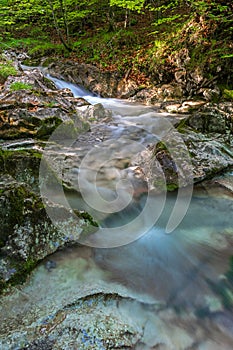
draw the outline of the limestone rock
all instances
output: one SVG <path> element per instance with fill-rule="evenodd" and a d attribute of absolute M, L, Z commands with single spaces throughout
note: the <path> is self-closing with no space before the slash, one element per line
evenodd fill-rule
<path fill-rule="evenodd" d="M 80 64 L 72 62 L 67 62 L 63 64 L 55 63 L 50 64 L 48 68 L 48 72 L 52 75 L 59 78 L 62 77 L 69 81 L 83 86 L 89 90 L 95 93 L 104 97 L 110 97 L 127 98 L 135 94 L 139 89 L 136 83 L 132 79 L 122 76 L 116 71 L 111 72 L 109 71 L 103 71 L 92 65 L 88 64 Z"/>
<path fill-rule="evenodd" d="M 66 124 L 70 131 L 74 130 L 77 131 L 88 129 L 88 124 L 82 120 L 81 116 L 77 112 L 77 99 L 72 98 L 70 91 L 57 91 L 52 83 L 45 78 L 39 70 L 34 70 L 23 74 L 17 78 L 9 77 L 5 83 L 4 89 L 0 94 L 0 139 L 16 139 L 30 137 L 42 139 L 47 139 L 56 128 L 62 123 Z M 18 82 L 28 85 L 15 91 L 11 89 L 12 85 Z"/>
<path fill-rule="evenodd" d="M 1 167 L 0 174 L 0 220 L 1 224 L 0 231 L 0 292 L 9 284 L 15 284 L 22 283 L 31 271 L 39 261 L 68 243 L 76 241 L 80 235 L 90 224 L 90 217 L 84 213 L 76 211 L 74 212 L 61 204 L 55 204 L 45 198 L 41 199 L 39 184 L 39 172 L 42 150 L 36 150 L 32 148 L 35 143 L 28 141 L 24 144 L 16 144 L 8 142 L 8 144 L 4 143 L 5 149 L 0 150 L 0 163 Z M 56 190 L 56 178 L 51 174 L 50 188 Z M 50 213 L 53 213 L 53 221 L 51 221 Z M 50 174 L 48 168 L 47 178 Z"/>

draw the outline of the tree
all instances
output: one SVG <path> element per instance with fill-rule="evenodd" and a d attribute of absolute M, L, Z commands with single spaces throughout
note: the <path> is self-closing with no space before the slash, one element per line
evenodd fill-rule
<path fill-rule="evenodd" d="M 125 9 L 125 18 L 124 27 L 126 28 L 129 23 L 129 17 L 130 11 L 134 11 L 141 12 L 144 6 L 145 0 L 110 0 L 110 5 L 111 7 L 116 6 Z"/>
<path fill-rule="evenodd" d="M 53 20 L 54 26 L 59 37 L 59 38 L 64 46 L 68 51 L 72 51 L 72 49 L 69 43 L 69 29 L 67 21 L 67 11 L 65 5 L 64 7 L 64 2 L 63 0 L 59 0 L 59 2 L 51 0 L 47 0 L 49 6 L 51 11 Z M 66 35 L 66 40 L 62 32 L 61 28 L 59 24 L 59 18 L 55 11 L 58 9 L 60 11 L 62 20 L 64 27 Z"/>

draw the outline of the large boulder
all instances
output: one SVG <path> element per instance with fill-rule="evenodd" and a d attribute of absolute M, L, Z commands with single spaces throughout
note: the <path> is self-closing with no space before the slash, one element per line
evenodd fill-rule
<path fill-rule="evenodd" d="M 54 63 L 50 64 L 48 68 L 48 72 L 52 75 L 59 78 L 63 78 L 69 81 L 83 86 L 87 89 L 95 93 L 104 97 L 110 97 L 127 98 L 134 95 L 139 89 L 138 85 L 131 79 L 127 75 L 123 76 L 116 71 L 103 71 L 95 66 L 88 64 L 81 63 L 83 64 L 76 63 L 72 61 L 63 63 Z"/>
<path fill-rule="evenodd" d="M 193 182 L 199 182 L 205 179 L 210 178 L 219 173 L 225 171 L 233 165 L 233 126 L 232 107 L 227 103 L 223 103 L 218 105 L 212 104 L 205 104 L 186 117 L 175 123 L 175 127 L 178 133 L 172 131 L 166 135 L 166 138 L 156 144 L 149 147 L 136 158 L 133 165 L 140 167 L 151 188 L 158 189 L 165 184 L 159 180 L 161 166 L 161 168 L 166 180 L 166 189 L 171 190 L 187 186 Z"/>
<path fill-rule="evenodd" d="M 84 99 L 74 99 L 70 90 L 56 90 L 52 82 L 45 78 L 43 74 L 37 69 L 26 72 L 17 77 L 10 76 L 4 84 L 4 88 L 0 94 L 0 139 L 16 139 L 28 137 L 33 137 L 39 139 L 47 139 L 56 128 L 62 123 L 66 124 L 68 129 L 74 129 L 79 132 L 88 129 L 88 124 L 81 117 L 77 110 L 77 106 L 88 104 Z"/>
<path fill-rule="evenodd" d="M 181 133 L 189 152 L 192 162 L 194 170 L 194 177 L 196 181 L 204 180 L 207 177 L 211 177 L 217 173 L 225 170 L 229 167 L 233 165 L 233 140 L 232 136 L 233 132 L 233 118 L 230 106 L 227 104 L 218 105 L 214 104 L 206 104 L 192 114 L 186 119 L 182 121 L 176 126 L 179 132 Z"/>
<path fill-rule="evenodd" d="M 0 232 L 0 292 L 9 285 L 23 282 L 29 273 L 39 261 L 65 245 L 77 240 L 80 234 L 88 228 L 92 218 L 82 211 L 74 211 L 61 204 L 55 203 L 40 194 L 39 177 L 42 154 L 46 143 L 42 140 L 47 140 L 59 125 L 63 125 L 60 132 L 55 135 L 61 139 L 66 139 L 67 135 L 71 138 L 86 130 L 89 130 L 89 123 L 84 118 L 80 107 L 90 106 L 88 102 L 83 99 L 74 98 L 69 89 L 57 90 L 53 83 L 44 77 L 40 70 L 35 69 L 24 72 L 19 70 L 16 76 L 9 76 L 5 81 L 0 94 L 0 202 L 1 209 L 0 214 L 1 227 Z M 45 175 L 52 177 L 49 183 L 50 188 L 55 190 L 56 185 L 60 180 L 50 171 L 49 164 Z M 50 215 L 52 211 L 54 215 L 52 221 Z"/>
<path fill-rule="evenodd" d="M 0 160 L 2 164 L 0 175 L 0 207 L 1 205 L 0 218 L 1 223 L 0 232 L 0 291 L 8 285 L 23 282 L 28 274 L 35 266 L 39 261 L 65 245 L 77 240 L 82 232 L 86 230 L 91 223 L 90 217 L 85 213 L 76 211 L 75 213 L 70 209 L 42 198 L 39 194 L 38 182 L 41 153 L 37 151 L 24 149 L 23 151 L 1 151 L 1 156 Z M 52 210 L 57 222 L 52 221 L 47 213 Z"/>

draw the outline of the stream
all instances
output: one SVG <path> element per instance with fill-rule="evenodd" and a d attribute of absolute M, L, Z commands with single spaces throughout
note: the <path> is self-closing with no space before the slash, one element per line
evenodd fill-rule
<path fill-rule="evenodd" d="M 174 193 L 166 194 L 166 198 L 153 192 L 147 196 L 143 193 L 138 197 L 130 197 L 130 205 L 128 201 L 128 182 L 123 185 L 121 193 L 115 190 L 116 183 L 119 179 L 119 171 L 124 171 L 124 161 L 158 140 L 181 116 L 172 117 L 167 113 L 158 113 L 151 107 L 114 99 L 99 97 L 74 84 L 47 75 L 59 89 L 69 88 L 75 97 L 82 97 L 93 105 L 100 103 L 112 113 L 112 122 L 94 125 L 88 135 L 81 135 L 67 152 L 68 155 L 78 149 L 80 160 L 85 177 L 85 184 L 79 183 L 80 193 L 86 185 L 92 194 L 84 198 L 74 193 L 66 193 L 66 200 L 71 208 L 90 212 L 103 228 L 116 234 L 114 240 L 89 240 L 57 252 L 45 260 L 35 269 L 30 278 L 23 286 L 15 288 L 15 293 L 10 296 L 3 296 L 1 303 L 1 313 L 3 317 L 0 328 L 7 334 L 0 341 L 1 349 L 80 349 L 134 349 L 138 350 L 167 349 L 181 350 L 186 349 L 213 350 L 218 349 L 229 350 L 233 348 L 233 290 L 232 269 L 233 223 L 232 217 L 233 205 L 232 197 L 219 194 L 209 195 L 195 191 L 186 195 Z M 122 342 L 114 346 L 104 341 L 104 337 L 94 322 L 99 319 L 100 328 L 113 334 L 118 331 L 113 327 L 127 328 L 126 334 L 133 334 L 128 344 L 122 334 Z M 179 198 L 180 217 L 175 222 L 173 231 L 168 234 L 166 230 Z M 85 173 L 86 168 L 95 173 L 103 167 L 103 172 L 95 178 L 95 185 L 98 191 L 98 197 L 94 198 L 91 185 L 92 176 Z M 117 168 L 110 160 L 113 153 L 108 153 L 110 148 L 119 153 L 120 164 Z M 146 184 L 133 176 L 133 187 L 145 188 Z M 63 203 L 63 195 L 56 193 L 50 193 L 51 199 Z M 101 293 L 114 296 L 110 301 L 103 301 L 98 299 Z M 80 164 L 76 164 L 69 176 L 73 179 L 79 171 Z M 88 300 L 84 298 L 88 298 L 90 306 L 80 306 L 77 300 Z M 114 207 L 113 202 L 119 199 L 118 194 L 123 195 L 123 200 Z M 142 211 L 147 211 L 140 221 L 135 221 Z M 74 333 L 78 323 L 82 324 L 81 331 Z M 223 175 L 233 182 L 233 173 Z M 124 141 L 124 148 L 119 150 L 119 140 Z M 106 325 L 106 316 L 112 320 L 112 325 Z M 99 199 L 99 195 L 104 199 L 103 204 Z M 104 149 L 100 144 L 104 141 Z M 92 296 L 97 295 L 96 300 Z"/>

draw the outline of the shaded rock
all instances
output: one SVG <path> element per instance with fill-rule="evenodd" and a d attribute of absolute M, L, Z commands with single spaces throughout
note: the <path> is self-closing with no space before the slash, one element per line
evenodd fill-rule
<path fill-rule="evenodd" d="M 95 93 L 104 97 L 110 97 L 127 98 L 135 94 L 139 89 L 137 85 L 133 80 L 128 78 L 121 75 L 116 71 L 103 71 L 96 67 L 92 65 L 88 64 L 84 64 L 76 63 L 71 61 L 64 63 L 53 63 L 48 66 L 48 72 L 52 75 L 58 78 L 63 78 L 70 82 L 72 82 L 83 86 L 89 90 Z"/>
<path fill-rule="evenodd" d="M 182 90 L 179 84 L 175 83 L 170 83 L 172 84 L 160 84 L 156 86 L 154 86 L 150 88 L 143 89 L 135 94 L 131 99 L 133 101 L 138 102 L 142 102 L 153 105 L 159 102 L 161 103 L 165 101 L 174 101 L 179 100 L 181 99 L 183 95 Z"/>
<path fill-rule="evenodd" d="M 9 176 L 19 183 L 23 183 L 30 187 L 34 192 L 39 192 L 39 186 L 38 175 L 41 158 L 41 153 L 43 144 L 37 143 L 33 140 L 27 139 L 29 140 L 23 140 L 19 142 L 7 142 L 1 144 L 0 155 L 0 165 L 1 169 L 0 173 L 3 179 L 9 177 Z"/>
<path fill-rule="evenodd" d="M 6 283 L 22 283 L 29 272 L 34 268 L 38 261 L 42 259 L 68 243 L 76 240 L 87 225 L 88 227 L 88 219 L 84 219 L 80 212 L 80 217 L 76 216 L 64 207 L 47 202 L 46 206 L 52 208 L 56 213 L 58 220 L 55 226 L 48 217 L 44 204 L 39 196 L 32 192 L 23 184 L 16 182 L 12 179 L 4 177 L 0 183 L 0 199 L 1 211 L 0 218 L 1 222 L 0 237 L 1 248 L 0 255 L 0 289 L 6 286 Z"/>
<path fill-rule="evenodd" d="M 195 113 L 193 113 L 187 120 L 185 124 L 196 130 L 203 133 L 216 133 L 228 135 L 233 134 L 233 115 L 223 109 L 219 106 L 215 104 L 206 104 Z"/>

